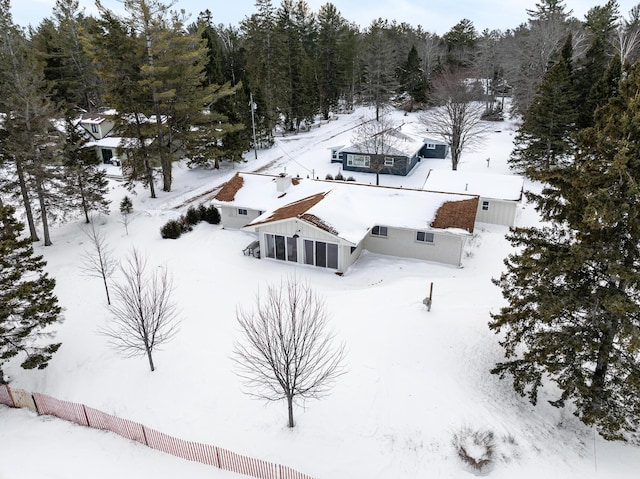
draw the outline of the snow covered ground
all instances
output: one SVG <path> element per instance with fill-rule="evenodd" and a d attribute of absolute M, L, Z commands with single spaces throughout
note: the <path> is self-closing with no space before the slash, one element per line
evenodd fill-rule
<path fill-rule="evenodd" d="M 80 275 L 81 252 L 90 247 L 79 220 L 52 229 L 53 247 L 36 246 L 57 281 L 56 293 L 64 309 L 65 320 L 56 330 L 62 346 L 45 371 L 23 371 L 13 362 L 5 370 L 13 386 L 84 404 L 184 439 L 217 445 L 245 455 L 289 466 L 319 479 L 461 478 L 473 475 L 459 460 L 451 439 L 464 428 L 494 433 L 495 457 L 491 478 L 637 478 L 640 467 L 640 448 L 604 441 L 574 418 L 569 407 L 557 410 L 546 403 L 544 394 L 536 408 L 515 394 L 507 381 L 500 381 L 488 371 L 502 356 L 497 337 L 488 328 L 489 313 L 502 305 L 501 291 L 490 282 L 502 272 L 503 258 L 511 252 L 503 226 L 479 225 L 461 268 L 365 253 L 342 278 L 329 271 L 243 256 L 242 250 L 253 238 L 251 234 L 202 223 L 178 240 L 162 240 L 158 230 L 167 220 L 183 214 L 191 199 L 210 197 L 210 192 L 240 170 L 320 177 L 338 173 L 339 165 L 330 163 L 330 147 L 350 142 L 354 126 L 371 112 L 361 108 L 304 133 L 278 138 L 272 149 L 246 154 L 248 162 L 214 171 L 176 165 L 174 189 L 153 200 L 141 187 L 133 197 L 135 215 L 127 236 L 116 211 L 126 190 L 115 180 L 111 193 L 113 213 L 96 221 L 119 258 L 135 247 L 147 255 L 151 266 L 168 268 L 174 278 L 182 323 L 178 336 L 154 357 L 158 371 L 151 373 L 145 358 L 124 359 L 106 345 L 106 338 L 97 332 L 110 318 L 100 280 Z M 286 404 L 259 402 L 243 394 L 229 357 L 235 340 L 240 337 L 234 314 L 238 306 L 251 307 L 259 290 L 290 275 L 309 282 L 325 298 L 338 338 L 346 343 L 348 373 L 340 378 L 330 397 L 300 405 L 295 411 L 296 429 L 286 428 Z M 114 435 L 0 406 L 0 479 L 17 477 L 50 479 L 59 477 L 228 478 L 240 476 L 165 455 Z M 459 169 L 470 172 L 509 174 L 506 161 L 512 146 L 514 127 L 509 121 L 492 124 L 493 131 L 479 151 L 464 153 Z M 424 160 L 406 177 L 381 176 L 381 185 L 421 187 L 430 168 L 450 168 L 449 160 Z M 532 207 L 523 204 L 517 224 L 524 225 L 537 221 Z M 421 302 L 434 282 L 433 308 L 429 313 Z M 395 122 L 417 122 L 417 116 L 395 112 Z M 361 182 L 375 182 L 375 176 L 346 172 Z"/>

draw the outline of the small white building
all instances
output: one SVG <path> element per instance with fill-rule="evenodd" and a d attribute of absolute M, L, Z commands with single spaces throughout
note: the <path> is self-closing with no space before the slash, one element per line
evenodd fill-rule
<path fill-rule="evenodd" d="M 455 171 L 449 170 L 431 169 L 424 185 L 425 190 L 443 192 L 471 194 L 479 196 L 479 200 L 476 221 L 486 223 L 508 226 L 514 226 L 518 210 L 522 203 L 524 180 L 523 176 L 513 175 L 470 173 L 459 170 Z"/>
<path fill-rule="evenodd" d="M 478 201 L 478 196 L 429 192 L 420 190 L 371 186 L 349 182 L 314 180 L 246 173 L 237 173 L 215 197 L 215 203 L 221 210 L 222 223 L 225 228 L 243 229 L 257 233 L 260 246 L 260 257 L 331 269 L 343 274 L 357 259 L 363 250 L 381 254 L 439 262 L 461 267 L 464 248 L 473 231 Z"/>

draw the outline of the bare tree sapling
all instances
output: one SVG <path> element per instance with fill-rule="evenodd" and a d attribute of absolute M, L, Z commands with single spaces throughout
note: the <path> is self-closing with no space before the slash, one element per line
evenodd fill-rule
<path fill-rule="evenodd" d="M 92 249 L 84 251 L 80 268 L 83 273 L 87 276 L 101 278 L 103 281 L 108 305 L 111 305 L 108 282 L 118 264 L 108 243 L 103 232 L 96 229 L 95 224 L 95 216 L 87 226 L 83 228 L 83 232 L 89 239 Z"/>
<path fill-rule="evenodd" d="M 112 346 L 126 356 L 147 355 L 151 371 L 155 370 L 153 355 L 154 350 L 171 340 L 178 331 L 179 321 L 176 305 L 171 299 L 174 289 L 172 280 L 165 267 L 156 268 L 152 274 L 147 271 L 147 259 L 134 247 L 124 263 L 120 265 L 122 280 L 113 287 L 115 300 L 111 310 L 113 317 L 112 323 L 102 329 L 102 333 L 108 337 Z"/>
<path fill-rule="evenodd" d="M 327 327 L 328 316 L 324 301 L 313 292 L 309 284 L 300 282 L 295 276 L 276 284 L 269 285 L 265 294 L 257 297 L 255 310 L 247 311 L 238 308 L 237 319 L 242 331 L 242 340 L 235 343 L 232 357 L 238 376 L 242 379 L 249 395 L 269 401 L 279 401 L 286 398 L 288 410 L 288 427 L 294 427 L 293 406 L 296 400 L 321 397 L 327 394 L 337 378 L 344 373 L 345 348 L 343 344 L 336 344 L 334 334 Z"/>

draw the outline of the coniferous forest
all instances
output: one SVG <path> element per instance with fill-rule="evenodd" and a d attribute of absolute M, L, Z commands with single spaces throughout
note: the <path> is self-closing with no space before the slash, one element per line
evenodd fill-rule
<path fill-rule="evenodd" d="M 198 12 L 194 18 L 174 10 L 170 0 L 125 0 L 122 17 L 100 5 L 97 16 L 86 16 L 76 0 L 57 0 L 50 16 L 28 30 L 12 22 L 9 0 L 0 0 L 0 190 L 7 231 L 0 235 L 1 250 L 30 256 L 29 247 L 17 241 L 13 207 L 23 213 L 29 240 L 51 244 L 50 221 L 80 215 L 89 223 L 92 212 L 107 211 L 105 174 L 98 159 L 86 152 L 73 122 L 82 113 L 110 113 L 118 136 L 130 139 L 124 173 L 128 185 L 143 184 L 155 198 L 159 190 L 172 191 L 172 163 L 186 158 L 189 165 L 218 169 L 222 162 L 238 162 L 251 147 L 270 147 L 276 134 L 298 134 L 318 119 L 353 110 L 356 105 L 370 105 L 378 114 L 389 106 L 410 111 L 436 109 L 453 98 L 452 85 L 476 85 L 471 100 L 483 105 L 483 120 L 521 119 L 510 161 L 511 169 L 545 185 L 539 194 L 528 194 L 544 221 L 543 227 L 513 229 L 507 236 L 518 251 L 505 260 L 506 270 L 495 282 L 508 304 L 493 315 L 489 326 L 499 334 L 506 358 L 492 370 L 535 404 L 539 389 L 550 379 L 558 389 L 557 407 L 571 401 L 579 418 L 609 439 L 625 439 L 640 428 L 640 62 L 640 5 L 623 13 L 615 0 L 591 8 L 583 19 L 574 18 L 562 0 L 540 0 L 527 10 L 528 22 L 500 30 L 477 32 L 471 19 L 463 18 L 443 36 L 428 32 L 428 27 L 379 18 L 369 25 L 358 25 L 343 17 L 335 4 L 327 3 L 314 13 L 303 0 L 255 0 L 254 13 L 235 26 L 216 24 L 211 11 Z M 32 297 L 43 303 L 28 319 L 47 325 L 60 313 L 47 278 L 42 277 L 43 292 Z M 0 334 L 8 335 L 24 307 L 0 316 Z M 44 367 L 58 345 L 52 345 L 27 366 Z M 17 273 L 8 264 L 0 269 L 0 285 Z M 2 361 L 14 354 L 0 338 L 0 381 Z M 24 266 L 39 274 L 42 260 L 34 258 Z M 30 323 L 24 335 L 38 329 Z"/>

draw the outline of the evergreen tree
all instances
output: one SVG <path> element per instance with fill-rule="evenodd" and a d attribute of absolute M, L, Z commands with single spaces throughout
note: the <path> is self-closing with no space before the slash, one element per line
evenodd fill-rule
<path fill-rule="evenodd" d="M 126 180 L 126 186 L 130 188 L 139 180 L 150 189 L 150 197 L 156 199 L 154 169 L 159 166 L 148 145 L 154 140 L 152 128 L 143 112 L 148 110 L 146 99 L 140 92 L 139 84 L 142 80 L 139 66 L 145 53 L 143 44 L 123 21 L 106 8 L 100 8 L 100 16 L 92 26 L 88 33 L 87 47 L 96 66 L 98 74 L 105 85 L 105 101 L 119 113 L 114 119 L 116 123 L 114 130 L 116 134 L 126 139 L 125 144 L 120 147 L 119 156 L 123 159 L 122 170 Z"/>
<path fill-rule="evenodd" d="M 283 83 L 283 72 L 278 63 L 279 39 L 275 33 L 276 23 L 275 9 L 272 4 L 271 0 L 256 0 L 255 4 L 257 12 L 242 22 L 241 29 L 244 35 L 244 44 L 246 51 L 246 65 L 248 86 L 253 95 L 253 100 L 256 105 L 255 115 L 258 144 L 267 146 L 273 144 L 273 134 L 275 127 L 279 120 L 277 106 L 277 91 Z"/>
<path fill-rule="evenodd" d="M 626 432 L 635 432 L 640 426 L 640 298 L 640 129 L 640 105 L 637 101 L 640 90 L 640 67 L 636 65 L 621 85 L 620 94 L 596 112 L 595 126 L 578 132 L 575 160 L 550 171 L 543 178 L 548 185 L 539 196 L 532 196 L 547 226 L 537 228 L 515 229 L 508 238 L 519 250 L 505 261 L 508 270 L 496 281 L 509 305 L 494 315 L 489 327 L 504 335 L 501 343 L 506 353 L 506 361 L 497 364 L 493 372 L 503 376 L 511 374 L 515 391 L 527 396 L 535 404 L 540 389 L 548 378 L 559 388 L 560 395 L 550 403 L 559 407 L 570 401 L 575 409 L 575 413 L 585 424 L 592 425 L 607 439 L 624 439 Z"/>
<path fill-rule="evenodd" d="M 32 197 L 37 197 L 45 247 L 51 245 L 49 230 L 49 207 L 58 203 L 57 198 L 53 202 L 51 196 L 55 189 L 51 184 L 59 174 L 59 170 L 52 166 L 61 136 L 52 123 L 57 113 L 50 99 L 50 94 L 45 83 L 42 66 L 38 61 L 32 46 L 22 31 L 12 24 L 8 0 L 1 0 L 0 5 L 0 62 L 4 67 L 4 80 L 1 85 L 0 98 L 0 110 L 11 117 L 11 121 L 4 122 L 2 139 L 3 161 L 9 164 L 11 172 L 15 177 L 2 185 L 2 189 L 13 194 L 18 193 L 23 203 L 32 240 L 38 240 L 32 203 Z"/>
<path fill-rule="evenodd" d="M 80 108 L 89 111 L 93 111 L 101 105 L 100 87 L 95 68 L 83 47 L 83 31 L 93 19 L 85 17 L 80 9 L 78 0 L 56 0 L 53 12 L 53 20 L 45 19 L 38 27 L 33 37 L 34 44 L 43 56 L 45 79 L 52 84 L 52 99 L 56 104 L 64 105 L 67 110 Z"/>
<path fill-rule="evenodd" d="M 572 70 L 572 36 L 569 35 L 556 62 L 551 65 L 540 86 L 532 104 L 523 116 L 523 122 L 518 131 L 514 141 L 515 147 L 509 160 L 510 167 L 525 172 L 530 178 L 537 178 L 540 173 L 555 167 L 573 153 L 573 142 L 572 135 L 575 131 L 576 114 L 576 93 L 574 88 Z"/>
<path fill-rule="evenodd" d="M 593 97 L 601 92 L 594 91 L 595 86 L 602 77 L 602 73 L 608 66 L 610 59 L 612 47 L 610 41 L 611 35 L 614 30 L 618 14 L 618 9 L 616 0 L 611 0 L 604 6 L 594 7 L 587 12 L 585 25 L 591 36 L 591 42 L 585 54 L 584 58 L 580 61 L 576 71 L 575 79 L 577 95 L 578 114 L 577 119 L 577 128 L 581 129 L 593 126 L 594 119 L 593 114 L 599 103 L 599 99 Z"/>
<path fill-rule="evenodd" d="M 62 151 L 65 176 L 64 187 L 65 199 L 73 209 L 81 209 L 85 217 L 86 224 L 90 222 L 89 211 L 96 211 L 109 214 L 109 201 L 106 197 L 108 190 L 108 182 L 106 178 L 106 171 L 100 167 L 101 163 L 94 150 L 84 146 L 86 142 L 84 137 L 69 117 L 66 122 L 66 141 Z"/>
<path fill-rule="evenodd" d="M 407 60 L 400 68 L 398 72 L 398 80 L 401 88 L 409 97 L 409 103 L 407 106 L 408 111 L 412 111 L 414 102 L 423 103 L 427 101 L 427 90 L 428 86 L 424 72 L 421 67 L 422 62 L 418 55 L 415 45 L 412 45 L 408 55 Z"/>
<path fill-rule="evenodd" d="M 478 35 L 472 22 L 467 19 L 463 19 L 442 37 L 447 47 L 447 62 L 450 66 L 462 68 L 469 68 L 473 66 L 475 62 L 475 52 L 477 48 Z"/>
<path fill-rule="evenodd" d="M 44 344 L 38 339 L 44 336 L 43 329 L 61 320 L 61 309 L 53 292 L 55 281 L 44 272 L 45 262 L 41 257 L 34 254 L 30 239 L 22 236 L 23 225 L 15 220 L 13 207 L 0 203 L 0 306 L 0 361 L 0 383 L 4 382 L 2 368 L 6 361 L 20 354 L 27 354 L 21 365 L 24 369 L 45 368 L 52 356 L 60 347 L 59 343 Z"/>
<path fill-rule="evenodd" d="M 376 121 L 379 121 L 383 110 L 388 104 L 397 87 L 395 73 L 397 65 L 392 44 L 388 41 L 389 27 L 387 20 L 378 19 L 372 22 L 365 35 L 363 56 L 364 78 L 362 89 L 364 100 L 375 108 L 376 114 Z"/>

